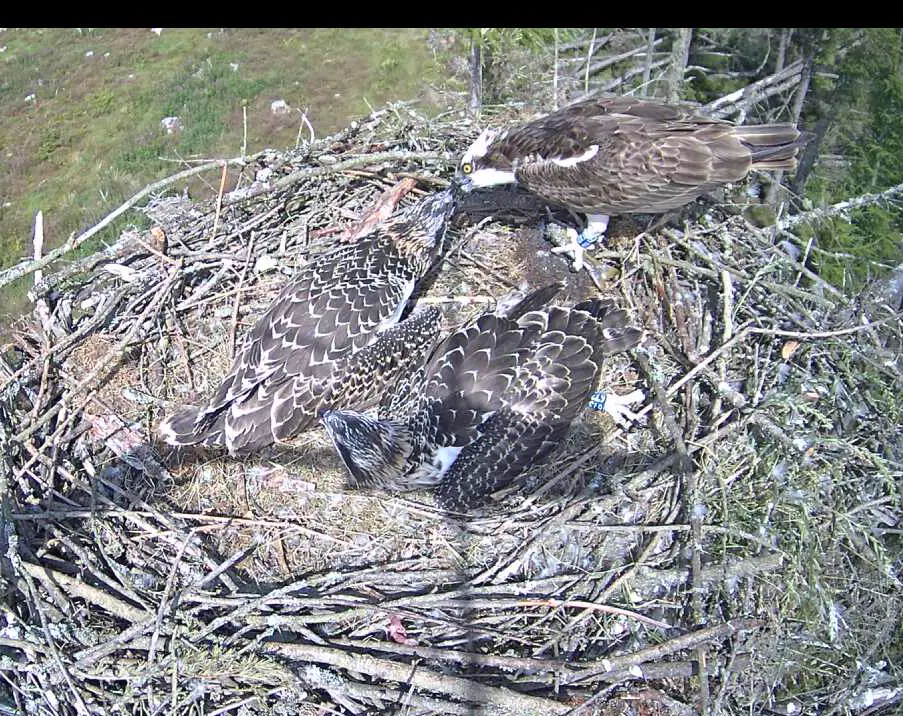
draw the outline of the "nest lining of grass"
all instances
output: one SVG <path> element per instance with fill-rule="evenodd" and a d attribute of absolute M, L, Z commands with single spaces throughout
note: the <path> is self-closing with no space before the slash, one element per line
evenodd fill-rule
<path fill-rule="evenodd" d="M 603 294 L 614 297 L 647 332 L 641 347 L 606 364 L 600 387 L 622 393 L 641 386 L 648 396 L 639 421 L 625 431 L 600 414 L 586 413 L 551 460 L 532 469 L 488 511 L 465 518 L 441 512 L 428 491 L 399 495 L 346 489 L 342 467 L 321 430 L 309 431 L 289 444 L 241 461 L 211 454 L 187 461 L 152 442 L 157 421 L 176 405 L 206 398 L 228 369 L 234 347 L 299 265 L 330 246 L 403 176 L 417 177 L 417 187 L 401 204 L 442 185 L 479 128 L 458 114 L 427 121 L 407 105 L 393 105 L 326 139 L 291 152 L 266 151 L 249 161 L 235 190 L 207 206 L 161 196 L 145 208 L 156 228 L 125 232 L 113 246 L 48 274 L 34 290 L 36 318 L 21 322 L 0 366 L 0 448 L 3 454 L 3 628 L 0 634 L 0 711 L 34 713 L 412 713 L 625 713 L 639 703 L 655 713 L 803 711 L 866 713 L 901 700 L 900 494 L 903 456 L 900 298 L 881 283 L 856 296 L 844 296 L 782 250 L 771 231 L 754 228 L 728 203 L 702 202 L 703 216 L 671 226 L 615 218 L 607 245 L 595 254 Z M 508 190 L 470 198 L 450 230 L 453 250 L 417 297 L 442 306 L 446 329 L 471 319 L 515 287 L 566 278 L 565 303 L 599 292 L 588 274 L 571 275 L 535 229 L 545 210 L 531 198 Z"/>

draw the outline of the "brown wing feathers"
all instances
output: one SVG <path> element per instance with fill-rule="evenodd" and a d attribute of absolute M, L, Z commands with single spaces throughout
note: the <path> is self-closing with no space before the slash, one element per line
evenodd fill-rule
<path fill-rule="evenodd" d="M 200 408 L 187 408 L 160 424 L 160 434 L 172 445 L 224 445 L 232 452 L 252 450 L 290 436 L 312 424 L 328 396 L 331 407 L 341 407 L 356 386 L 356 398 L 370 400 L 380 383 L 379 367 L 386 368 L 385 380 L 396 380 L 403 361 L 398 349 L 399 336 L 412 348 L 402 356 L 413 366 L 422 361 L 425 347 L 435 335 L 426 326 L 436 315 L 424 314 L 414 326 L 423 333 L 415 339 L 402 333 L 380 334 L 397 322 L 417 280 L 426 272 L 438 252 L 445 223 L 456 204 L 450 192 L 439 192 L 425 199 L 356 244 L 344 245 L 313 260 L 278 296 L 248 334 L 234 360 L 231 369 L 208 403 Z M 352 371 L 369 369 L 369 390 L 363 390 Z M 382 339 L 383 343 L 354 363 L 347 359 Z M 337 387 L 339 382 L 351 392 L 347 395 Z"/>
<path fill-rule="evenodd" d="M 738 127 L 729 122 L 707 117 L 689 108 L 618 97 L 588 100 L 500 134 L 491 144 L 482 162 L 489 166 L 515 171 L 518 182 L 543 197 L 584 212 L 602 214 L 667 211 L 687 203 L 721 185 L 741 180 L 752 169 L 793 169 L 797 152 L 811 137 L 788 124 Z M 591 158 L 583 159 L 594 146 L 599 148 Z M 562 167 L 561 160 L 574 162 Z"/>
<path fill-rule="evenodd" d="M 440 501 L 450 509 L 465 510 L 484 502 L 488 495 L 510 483 L 512 479 L 547 456 L 560 442 L 573 420 L 581 413 L 597 383 L 600 366 L 605 356 L 635 346 L 641 332 L 626 326 L 626 313 L 614 310 L 608 301 L 592 300 L 569 309 L 554 307 L 546 311 L 525 314 L 518 323 L 529 327 L 521 335 L 529 356 L 517 366 L 516 374 L 499 409 L 481 425 L 480 437 L 466 446 L 443 479 L 438 492 Z"/>
<path fill-rule="evenodd" d="M 381 408 L 379 421 L 349 410 L 327 411 L 322 420 L 355 484 L 379 485 L 399 490 L 438 485 L 440 502 L 453 509 L 465 509 L 484 502 L 487 496 L 548 455 L 555 448 L 596 387 L 601 364 L 607 355 L 635 346 L 641 333 L 626 325 L 626 312 L 614 309 L 610 302 L 594 299 L 570 308 L 555 307 L 540 309 L 539 304 L 560 290 L 560 284 L 538 290 L 502 313 L 486 314 L 445 338 L 417 376 L 403 385 L 417 390 L 418 398 L 389 399 Z"/>

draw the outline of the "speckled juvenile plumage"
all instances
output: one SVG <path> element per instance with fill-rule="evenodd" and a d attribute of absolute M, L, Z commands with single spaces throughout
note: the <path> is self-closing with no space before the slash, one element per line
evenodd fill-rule
<path fill-rule="evenodd" d="M 188 407 L 160 424 L 159 432 L 169 444 L 223 446 L 233 453 L 248 451 L 288 438 L 311 426 L 322 408 L 365 407 L 378 401 L 381 389 L 422 363 L 435 342 L 440 316 L 435 308 L 417 312 L 404 322 L 398 322 L 417 281 L 423 276 L 443 249 L 445 226 L 456 205 L 452 192 L 435 193 L 397 215 L 357 243 L 344 245 L 313 260 L 287 285 L 246 336 L 230 370 L 211 399 L 201 408 Z"/>
<path fill-rule="evenodd" d="M 720 186 L 743 179 L 751 169 L 793 169 L 797 152 L 808 140 L 791 123 L 741 127 L 724 120 L 710 118 L 691 108 L 625 97 L 603 97 L 580 102 L 523 125 L 497 133 L 485 133 L 466 151 L 459 168 L 458 180 L 466 185 L 481 186 L 479 171 L 494 170 L 490 183 L 502 183 L 502 172 L 514 174 L 509 178 L 545 199 L 588 214 L 657 213 L 675 209 Z"/>
<path fill-rule="evenodd" d="M 351 411 L 325 411 L 322 419 L 355 484 L 382 486 L 399 490 L 438 485 L 439 500 L 449 508 L 463 510 L 483 503 L 488 495 L 510 483 L 521 472 L 544 458 L 557 446 L 573 420 L 582 412 L 598 381 L 600 367 L 605 356 L 631 348 L 639 341 L 640 331 L 626 326 L 626 313 L 597 298 L 570 308 L 554 307 L 531 311 L 536 297 L 525 298 L 526 311 L 516 308 L 507 315 L 487 314 L 447 337 L 418 374 L 409 376 L 405 391 L 393 391 L 407 396 L 384 403 L 379 420 Z"/>

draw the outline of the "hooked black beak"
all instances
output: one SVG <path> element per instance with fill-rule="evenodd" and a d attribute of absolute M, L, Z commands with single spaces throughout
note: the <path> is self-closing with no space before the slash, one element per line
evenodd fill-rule
<path fill-rule="evenodd" d="M 452 189 L 457 194 L 469 194 L 473 189 L 473 185 L 472 180 L 459 169 L 458 169 L 452 180 Z"/>

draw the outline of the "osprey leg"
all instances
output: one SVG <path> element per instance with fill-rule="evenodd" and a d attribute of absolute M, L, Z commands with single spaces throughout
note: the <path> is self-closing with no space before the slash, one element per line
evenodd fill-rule
<path fill-rule="evenodd" d="M 610 216 L 604 215 L 587 215 L 587 226 L 579 235 L 574 229 L 568 228 L 566 232 L 570 242 L 562 246 L 552 247 L 551 252 L 555 254 L 566 253 L 573 258 L 573 270 L 578 273 L 584 266 L 584 253 L 595 245 L 599 238 L 603 237 L 607 228 Z"/>
<path fill-rule="evenodd" d="M 589 405 L 590 409 L 603 411 L 609 414 L 619 426 L 626 427 L 632 422 L 638 419 L 638 416 L 628 407 L 645 399 L 645 394 L 639 389 L 625 395 L 619 395 L 599 390 L 591 395 Z"/>

